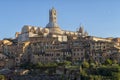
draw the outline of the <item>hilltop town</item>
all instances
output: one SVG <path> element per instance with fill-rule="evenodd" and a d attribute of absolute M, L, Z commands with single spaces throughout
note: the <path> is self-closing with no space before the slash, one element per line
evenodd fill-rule
<path fill-rule="evenodd" d="M 32 74 L 32 70 L 35 69 L 41 68 L 44 70 L 41 74 L 45 73 L 46 69 L 43 68 L 45 68 L 52 67 L 57 71 L 53 71 L 53 73 L 60 74 L 70 74 L 70 70 L 71 72 L 73 70 L 72 74 L 78 74 L 75 72 L 81 72 L 79 71 L 83 68 L 88 68 L 88 64 L 89 62 L 89 67 L 92 66 L 99 66 L 105 64 L 112 65 L 116 64 L 120 65 L 120 38 L 104 38 L 93 36 L 88 34 L 88 32 L 84 30 L 84 26 L 80 25 L 78 30 L 76 31 L 69 31 L 61 29 L 57 22 L 57 14 L 56 10 L 53 8 L 49 10 L 49 23 L 44 27 L 38 26 L 24 25 L 21 30 L 20 32 L 16 32 L 15 34 L 15 38 L 14 39 L 8 38 L 6 38 L 0 41 L 0 68 L 3 69 L 17 70 L 15 74 L 14 75 L 18 72 L 19 72 L 19 75 L 23 75 L 24 73 L 29 72 Z M 21 69 L 25 69 L 24 70 L 21 74 L 20 71 Z M 38 71 L 33 70 L 34 74 Z M 75 66 L 80 67 L 74 69 Z M 37 80 L 43 80 L 41 79 L 34 79 Z M 48 68 L 48 72 L 49 74 L 49 69 Z M 85 62 L 85 66 L 83 65 Z M 52 74 L 52 70 L 51 72 L 50 74 Z M 4 73 L 7 74 L 8 77 L 8 73 Z M 54 79 L 50 79 L 50 80 L 54 80 Z M 20 79 L 23 80 L 23 78 Z M 66 77 L 65 80 L 67 80 Z M 55 80 L 59 80 L 57 79 L 55 79 Z M 68 66 L 65 65 L 70 65 Z"/>

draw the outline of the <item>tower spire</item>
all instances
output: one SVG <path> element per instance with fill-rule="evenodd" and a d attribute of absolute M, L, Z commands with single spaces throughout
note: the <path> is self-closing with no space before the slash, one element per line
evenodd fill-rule
<path fill-rule="evenodd" d="M 49 22 L 51 22 L 56 23 L 57 21 L 57 15 L 56 11 L 54 7 L 53 6 L 51 10 L 49 10 Z"/>
<path fill-rule="evenodd" d="M 55 27 L 59 27 L 57 23 L 57 13 L 54 7 L 51 7 L 53 8 L 49 10 L 49 23 L 45 26 L 48 28 Z"/>

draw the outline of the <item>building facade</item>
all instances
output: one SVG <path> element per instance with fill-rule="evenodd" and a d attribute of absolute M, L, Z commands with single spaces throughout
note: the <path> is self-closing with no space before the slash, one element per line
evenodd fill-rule
<path fill-rule="evenodd" d="M 62 62 L 66 60 L 72 61 L 73 63 L 77 61 L 82 61 L 86 60 L 91 61 L 96 61 L 100 63 L 104 62 L 107 59 L 105 58 L 115 59 L 119 62 L 120 62 L 119 57 L 118 58 L 120 51 L 120 42 L 119 38 L 102 38 L 93 36 L 89 36 L 87 32 L 85 30 L 84 32 L 84 27 L 81 25 L 77 31 L 72 31 L 62 30 L 58 24 L 57 21 L 57 11 L 53 8 L 49 10 L 49 20 L 48 24 L 44 27 L 39 27 L 34 26 L 24 25 L 20 32 L 16 32 L 15 37 L 15 39 L 10 39 L 2 40 L 0 43 L 0 50 L 1 54 L 5 54 L 7 56 L 15 62 L 15 63 L 13 64 L 18 66 L 23 63 L 27 62 L 31 62 L 35 64 L 39 62 L 45 63 L 52 62 Z"/>

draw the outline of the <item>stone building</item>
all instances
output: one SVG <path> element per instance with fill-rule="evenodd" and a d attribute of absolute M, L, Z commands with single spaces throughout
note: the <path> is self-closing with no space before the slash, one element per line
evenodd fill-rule
<path fill-rule="evenodd" d="M 23 27 L 21 31 L 16 33 L 16 37 L 18 40 L 19 45 L 21 43 L 29 41 L 29 43 L 27 47 L 24 49 L 26 49 L 26 53 L 23 59 L 23 61 L 30 61 L 34 63 L 41 62 L 47 62 L 62 61 L 67 59 L 73 61 L 83 61 L 85 58 L 89 60 L 91 58 L 96 61 L 100 62 L 101 58 L 102 58 L 104 62 L 104 60 L 107 56 L 108 57 L 114 52 L 120 51 L 119 50 L 119 49 L 115 47 L 114 48 L 115 44 L 113 44 L 116 42 L 116 44 L 119 43 L 118 39 L 110 39 L 98 37 L 93 36 L 89 36 L 86 30 L 85 32 L 84 29 L 83 25 L 80 25 L 79 29 L 78 30 L 73 32 L 73 31 L 62 30 L 58 24 L 57 21 L 57 11 L 53 8 L 49 10 L 49 20 L 48 24 L 44 27 L 29 26 L 27 25 L 23 26 Z M 114 41 L 114 43 L 112 42 Z M 104 54 L 104 58 L 103 56 Z M 106 57 L 105 56 L 106 54 Z"/>
<path fill-rule="evenodd" d="M 61 29 L 57 22 L 57 11 L 53 8 L 49 10 L 49 20 L 48 24 L 45 27 L 35 26 L 24 25 L 21 30 L 20 32 L 16 32 L 15 37 L 15 39 L 7 39 L 0 41 L 0 52 L 5 54 L 6 55 L 11 59 L 12 58 L 15 62 L 14 66 L 15 65 L 19 66 L 21 63 L 28 62 L 36 63 L 41 62 L 45 63 L 50 62 L 61 62 L 65 60 L 69 60 L 73 62 L 86 60 L 90 61 L 91 60 L 99 62 L 104 62 L 106 58 L 111 58 L 111 59 L 115 58 L 120 62 L 118 55 L 119 55 L 120 49 L 120 42 L 119 38 L 102 38 L 88 35 L 87 31 L 84 31 L 84 29 L 83 25 L 80 25 L 79 29 L 76 31 L 69 31 Z M 118 54 L 115 54 L 116 53 Z M 113 55 L 115 56 L 112 56 Z"/>
<path fill-rule="evenodd" d="M 83 37 L 88 36 L 88 33 L 84 31 L 83 26 L 80 26 L 79 30 L 74 32 L 73 31 L 69 31 L 63 30 L 61 29 L 57 22 L 57 11 L 53 8 L 49 10 L 49 21 L 47 25 L 43 28 L 43 27 L 30 26 L 26 25 L 22 28 L 21 32 L 16 32 L 16 34 L 15 35 L 18 40 L 18 46 L 21 43 L 26 42 L 30 42 L 29 46 L 26 48 L 27 54 L 26 56 L 30 59 L 24 58 L 23 62 L 24 61 L 31 61 L 35 63 L 39 61 L 43 62 L 54 61 L 63 61 L 61 60 L 68 58 L 65 56 L 72 55 L 70 54 L 71 52 L 69 48 L 69 44 L 68 43 L 69 39 L 77 39 L 78 36 L 82 36 Z"/>

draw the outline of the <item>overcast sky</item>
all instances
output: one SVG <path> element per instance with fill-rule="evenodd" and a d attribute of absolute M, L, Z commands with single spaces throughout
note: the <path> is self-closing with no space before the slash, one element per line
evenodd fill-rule
<path fill-rule="evenodd" d="M 61 28 L 62 29 L 73 31 L 76 31 L 77 28 L 79 28 L 80 24 L 84 25 L 84 29 L 88 31 L 89 34 L 93 36 L 104 37 L 120 37 L 120 0 L 0 0 L 0 39 L 7 38 L 14 38 L 15 32 L 20 32 L 22 27 L 25 25 L 29 25 L 45 27 L 49 20 L 49 8 L 50 10 L 53 6 L 57 11 L 57 21 L 59 25 Z"/>

